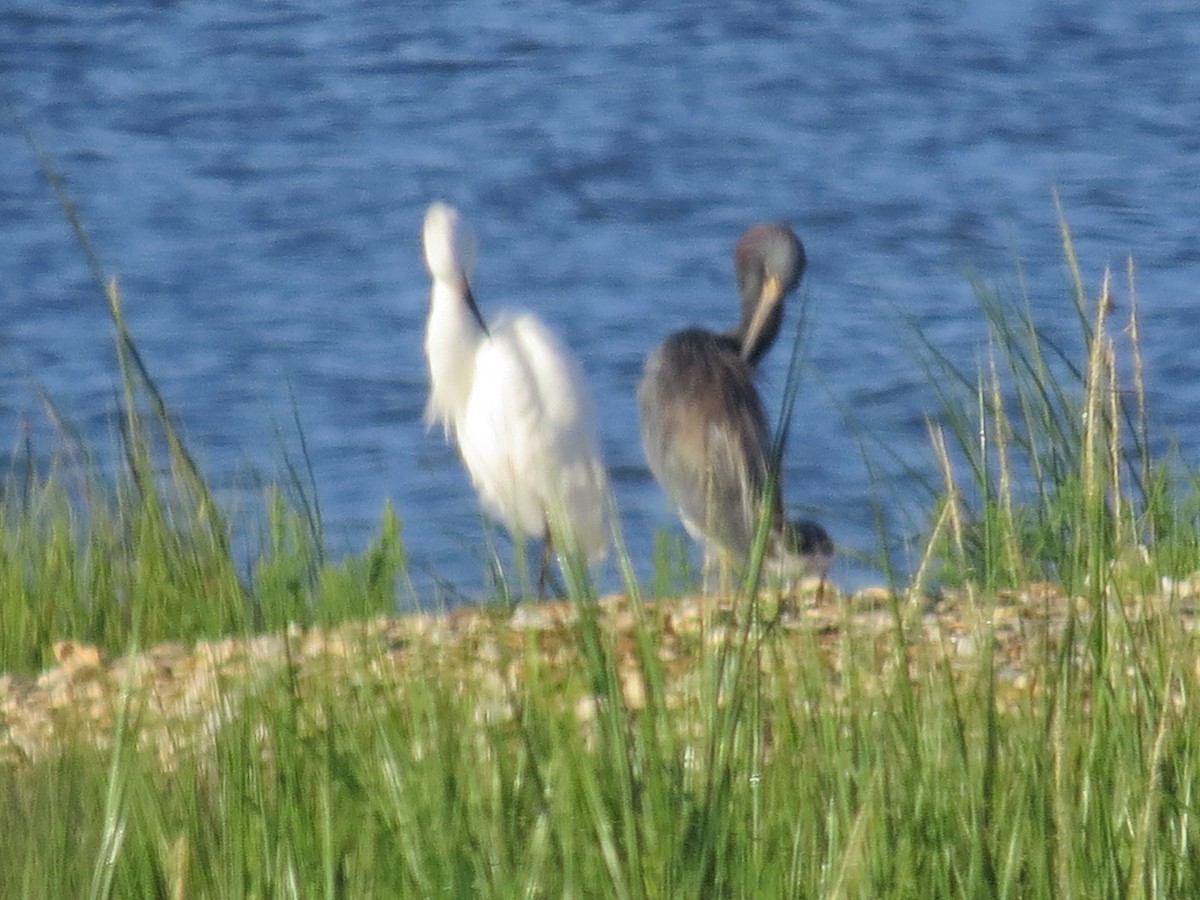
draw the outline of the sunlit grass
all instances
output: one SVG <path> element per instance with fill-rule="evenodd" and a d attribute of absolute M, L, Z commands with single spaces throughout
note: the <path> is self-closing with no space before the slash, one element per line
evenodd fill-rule
<path fill-rule="evenodd" d="M 964 372 L 925 341 L 922 358 L 944 408 L 931 424 L 931 450 L 943 473 L 915 581 L 943 591 L 948 613 L 929 615 L 930 597 L 897 590 L 873 608 L 837 595 L 821 620 L 760 609 L 751 584 L 737 603 L 680 600 L 697 582 L 682 545 L 660 537 L 654 575 L 642 585 L 617 533 L 626 600 L 596 602 L 586 570 L 567 564 L 568 604 L 542 608 L 506 601 L 458 625 L 429 614 L 397 633 L 349 625 L 395 613 L 396 584 L 407 575 L 399 515 L 387 508 L 374 541 L 362 553 L 334 562 L 325 557 L 315 487 L 291 470 L 285 487 L 268 487 L 250 551 L 239 560 L 226 512 L 217 507 L 124 323 L 117 283 L 97 277 L 113 321 L 121 399 L 121 468 L 111 475 L 28 464 L 13 467 L 0 514 L 0 670 L 29 678 L 54 663 L 54 644 L 70 638 L 117 657 L 163 642 L 278 634 L 269 663 L 216 666 L 221 644 L 202 644 L 156 664 L 201 673 L 202 704 L 162 730 L 159 710 L 126 665 L 108 690 L 110 707 L 85 694 L 43 712 L 56 723 L 56 744 L 0 754 L 0 897 L 1095 897 L 1194 896 L 1200 888 L 1196 642 L 1178 595 L 1155 596 L 1163 576 L 1184 577 L 1198 567 L 1195 485 L 1151 456 L 1132 276 L 1119 330 L 1107 278 L 1097 298 L 1086 297 L 1064 228 L 1083 354 L 1077 361 L 1045 338 L 1028 308 L 980 289 L 988 349 L 976 371 Z M 1056 582 L 1059 601 L 1023 618 L 1021 659 L 1011 659 L 1013 604 L 1039 610 L 1030 582 Z M 0 684 L 0 736 L 34 694 L 11 678 Z"/>
<path fill-rule="evenodd" d="M 1083 359 L 1075 360 L 1035 322 L 1027 299 L 1021 303 L 977 283 L 976 290 L 987 327 L 987 350 L 974 374 L 956 365 L 916 331 L 928 381 L 941 398 L 941 413 L 930 422 L 931 441 L 943 478 L 936 514 L 939 523 L 935 551 L 945 579 L 990 590 L 1049 579 L 1077 592 L 1109 584 L 1115 576 L 1126 590 L 1154 590 L 1162 576 L 1186 576 L 1195 570 L 1200 557 L 1194 475 L 1151 454 L 1134 269 L 1130 261 L 1119 306 L 1111 273 L 1105 272 L 1095 298 L 1086 294 L 1065 222 L 1061 230 L 1071 283 L 1068 312 L 1078 320 Z"/>
<path fill-rule="evenodd" d="M 368 640 L 322 677 L 319 669 L 283 669 L 268 677 L 216 685 L 212 703 L 237 710 L 206 742 L 181 742 L 169 766 L 138 742 L 136 716 L 110 726 L 116 740 L 107 752 L 69 745 L 36 761 L 0 767 L 0 889 L 12 896 L 81 896 L 96 884 L 105 896 L 945 896 L 1188 895 L 1196 883 L 1194 785 L 1200 782 L 1190 637 L 1165 621 L 1137 633 L 1137 644 L 1111 633 L 1098 656 L 1080 631 L 1028 671 L 1034 685 L 1001 680 L 985 655 L 965 669 L 932 653 L 910 666 L 879 645 L 879 634 L 848 629 L 833 648 L 815 635 L 712 622 L 688 637 L 686 662 L 660 654 L 672 625 L 648 608 L 621 634 L 600 626 L 585 603 L 574 626 L 507 636 L 501 620 L 451 649 L 415 644 L 398 658 Z"/>

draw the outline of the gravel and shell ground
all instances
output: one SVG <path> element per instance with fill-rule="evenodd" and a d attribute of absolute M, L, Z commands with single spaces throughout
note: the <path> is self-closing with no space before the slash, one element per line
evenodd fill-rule
<path fill-rule="evenodd" d="M 162 645 L 112 658 L 87 645 L 65 640 L 55 645 L 56 666 L 34 676 L 0 675 L 0 763 L 17 764 L 43 759 L 78 740 L 101 749 L 110 745 L 122 710 L 141 747 L 172 768 L 184 748 L 200 751 L 224 725 L 238 718 L 247 699 L 287 684 L 316 703 L 343 695 L 402 690 L 415 679 L 438 679 L 475 697 L 481 721 L 512 716 L 511 698 L 535 652 L 543 671 L 562 676 L 562 701 L 583 721 L 596 714 L 586 681 L 568 677 L 582 650 L 578 625 L 583 607 L 570 601 L 525 602 L 510 610 L 465 606 L 446 613 L 413 613 L 344 624 L 330 629 L 293 627 L 281 633 Z M 889 683 L 897 665 L 906 664 L 915 678 L 936 668 L 963 678 L 977 677 L 987 647 L 998 707 L 1014 705 L 1045 687 L 1068 623 L 1085 625 L 1098 614 L 1094 602 L 1066 595 L 1053 584 L 1041 583 L 983 598 L 968 590 L 898 596 L 879 588 L 846 594 L 829 585 L 813 586 L 791 597 L 763 597 L 754 632 L 773 651 L 759 656 L 768 679 L 803 659 L 816 659 L 834 687 L 846 666 L 858 667 L 858 684 Z M 693 596 L 638 602 L 613 594 L 590 605 L 602 634 L 608 636 L 625 703 L 634 711 L 645 702 L 644 663 L 637 634 L 649 635 L 661 666 L 665 702 L 683 707 L 696 699 L 698 659 L 707 650 L 747 638 L 744 597 Z M 1200 585 L 1174 581 L 1155 594 L 1108 601 L 1106 612 L 1126 624 L 1130 637 L 1145 629 L 1163 629 L 1194 648 Z M 1191 675 L 1200 682 L 1200 653 Z"/>

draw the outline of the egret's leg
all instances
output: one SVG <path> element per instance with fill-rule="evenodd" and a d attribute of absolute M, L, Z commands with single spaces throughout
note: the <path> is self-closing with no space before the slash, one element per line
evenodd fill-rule
<path fill-rule="evenodd" d="M 513 559 L 516 569 L 516 596 L 521 599 L 528 598 L 532 590 L 532 584 L 527 551 L 528 543 L 524 536 L 514 532 L 512 538 Z"/>
<path fill-rule="evenodd" d="M 550 569 L 553 552 L 553 544 L 549 521 L 544 522 L 543 545 L 537 587 L 537 593 L 538 599 L 546 599 L 546 585 L 550 575 Z"/>

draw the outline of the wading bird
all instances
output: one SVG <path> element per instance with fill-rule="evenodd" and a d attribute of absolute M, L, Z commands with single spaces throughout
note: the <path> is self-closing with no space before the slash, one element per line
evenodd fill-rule
<path fill-rule="evenodd" d="M 711 572 L 714 555 L 737 570 L 746 568 L 765 503 L 770 526 L 763 571 L 790 583 L 807 574 L 824 578 L 833 553 L 833 543 L 821 525 L 807 521 L 789 522 L 784 517 L 778 483 L 768 478 L 771 441 L 764 408 L 753 380 L 757 363 L 775 341 L 781 327 L 784 299 L 798 284 L 807 262 L 802 244 L 789 227 L 778 222 L 752 226 L 738 241 L 734 254 L 736 280 L 741 298 L 741 318 L 735 329 L 721 334 L 694 327 L 669 335 L 647 358 L 638 392 L 643 447 L 651 470 L 692 536 L 705 544 L 706 571 Z"/>
<path fill-rule="evenodd" d="M 468 283 L 476 246 L 469 226 L 452 207 L 436 201 L 425 213 L 422 247 L 432 283 L 424 347 L 430 376 L 430 392 L 425 415 L 426 424 L 440 423 L 447 437 L 453 432 L 461 457 L 485 511 L 505 525 L 517 545 L 539 535 L 545 538 L 538 588 L 543 591 L 552 547 L 557 550 L 561 567 L 569 554 L 595 563 L 605 556 L 608 539 L 606 519 L 607 483 L 596 439 L 592 408 L 579 367 L 544 325 L 530 313 L 504 314 L 485 324 Z"/>

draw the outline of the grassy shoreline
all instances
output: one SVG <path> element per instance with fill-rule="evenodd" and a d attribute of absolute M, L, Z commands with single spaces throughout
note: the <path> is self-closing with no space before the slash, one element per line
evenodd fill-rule
<path fill-rule="evenodd" d="M 1015 302 L 979 288 L 988 351 L 975 372 L 958 368 L 908 324 L 941 410 L 929 420 L 931 451 L 941 470 L 912 578 L 879 591 L 780 598 L 749 584 L 731 597 L 694 597 L 694 583 L 661 551 L 649 600 L 623 553 L 626 593 L 596 599 L 582 570 L 568 572 L 570 601 L 518 604 L 498 577 L 499 606 L 395 615 L 396 585 L 407 576 L 400 515 L 385 509 L 376 539 L 360 554 L 334 561 L 325 556 L 318 506 L 299 468 L 268 491 L 258 545 L 249 563 L 234 559 L 230 522 L 215 502 L 125 324 L 117 282 L 105 278 L 68 198 L 59 193 L 113 320 L 121 398 L 120 471 L 14 466 L 0 504 L 0 770 L 0 897 L 692 897 L 1127 897 L 1200 895 L 1200 748 L 1195 597 L 1200 594 L 1200 481 L 1151 457 L 1132 265 L 1119 328 L 1110 277 L 1089 302 L 1065 224 L 1061 233 L 1084 355 L 1074 360 L 1040 332 L 1027 297 Z"/>
<path fill-rule="evenodd" d="M 77 645 L 60 648 L 61 665 L 19 686 L 0 682 L 0 709 L 12 728 L 15 699 L 31 722 L 20 750 L 2 741 L 0 889 L 12 896 L 77 896 L 97 876 L 110 896 L 265 896 L 324 893 L 333 896 L 712 896 L 943 896 L 1186 895 L 1200 875 L 1191 847 L 1197 835 L 1191 791 L 1200 782 L 1195 609 L 1179 592 L 1154 598 L 1111 597 L 1102 615 L 1088 599 L 1040 585 L 983 599 L 964 591 L 934 599 L 869 592 L 788 608 L 766 622 L 747 618 L 744 598 L 686 598 L 641 604 L 629 598 L 523 605 L 514 613 L 468 608 L 193 644 L 175 643 L 107 661 Z"/>

